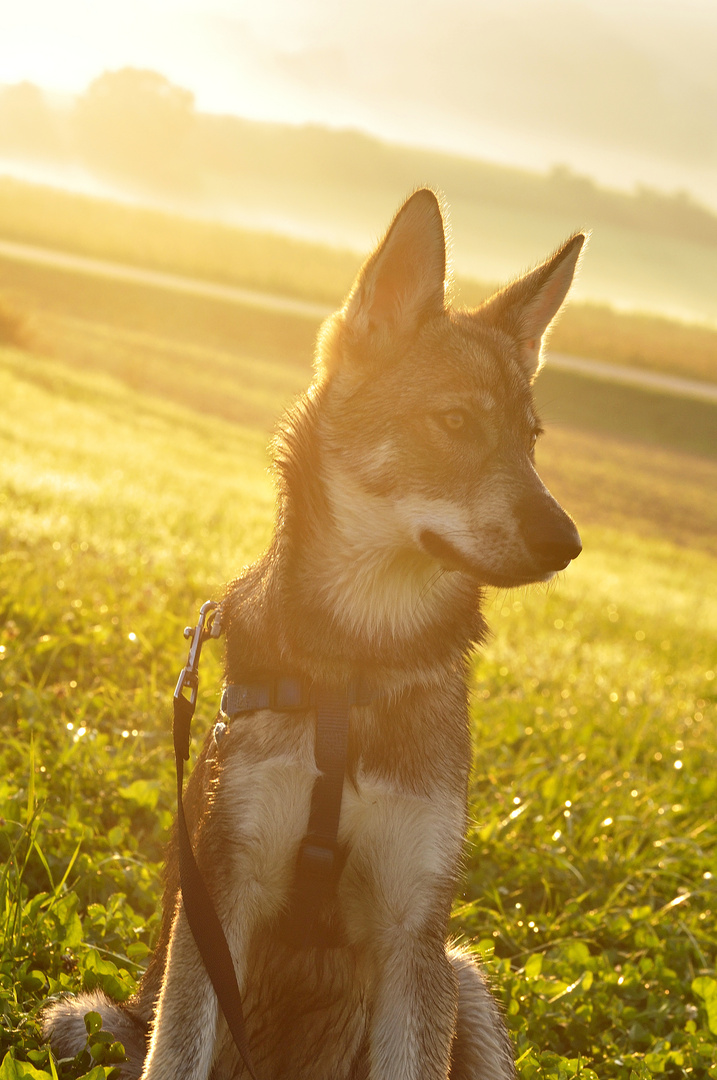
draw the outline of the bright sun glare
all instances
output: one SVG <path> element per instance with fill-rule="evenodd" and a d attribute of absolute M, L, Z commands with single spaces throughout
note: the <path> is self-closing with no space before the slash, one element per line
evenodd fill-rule
<path fill-rule="evenodd" d="M 647 10 L 642 0 L 576 0 L 568 6 L 535 0 L 412 0 L 365 0 L 359 10 L 327 0 L 305 0 L 299 5 L 273 0 L 258 5 L 245 0 L 69 0 L 60 6 L 50 0 L 30 0 L 23 4 L 6 4 L 0 18 L 0 85 L 27 79 L 49 90 L 77 94 L 105 70 L 131 66 L 153 69 L 194 92 L 198 109 L 295 123 L 314 122 L 365 129 L 394 141 L 439 147 L 543 169 L 560 160 L 605 182 L 629 187 L 637 181 L 669 188 L 684 187 L 714 205 L 717 173 L 710 140 L 717 101 L 717 6 L 707 0 L 655 0 Z"/>

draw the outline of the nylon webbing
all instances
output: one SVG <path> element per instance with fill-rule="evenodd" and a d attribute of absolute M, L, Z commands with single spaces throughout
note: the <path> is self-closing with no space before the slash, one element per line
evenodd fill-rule
<path fill-rule="evenodd" d="M 316 726 L 315 759 L 320 773 L 315 782 L 311 802 L 308 829 L 300 848 L 289 916 L 291 931 L 299 944 L 322 943 L 317 930 L 317 921 L 322 899 L 333 892 L 339 873 L 338 833 L 348 745 L 350 695 L 346 689 L 318 686 L 316 690 Z"/>
<path fill-rule="evenodd" d="M 183 761 L 189 758 L 190 727 L 195 705 L 179 693 L 174 699 L 173 735 L 176 761 L 180 881 L 183 903 L 186 917 L 230 1032 L 247 1070 L 253 1080 L 258 1080 L 251 1061 L 245 1029 L 241 996 L 229 947 L 219 919 L 193 853 L 183 806 Z"/>

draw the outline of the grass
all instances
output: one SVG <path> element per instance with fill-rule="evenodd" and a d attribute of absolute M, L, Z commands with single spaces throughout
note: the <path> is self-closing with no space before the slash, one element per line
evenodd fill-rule
<path fill-rule="evenodd" d="M 139 310 L 134 329 L 62 315 L 59 298 L 37 333 L 54 342 L 53 357 L 0 348 L 0 455 L 0 668 L 2 672 L 0 773 L 0 1079 L 105 1078 L 120 1052 L 105 1033 L 89 1030 L 87 1048 L 75 1061 L 53 1063 L 38 1037 L 37 1010 L 49 994 L 99 985 L 121 998 L 132 992 L 156 935 L 160 863 L 172 815 L 170 696 L 187 648 L 181 630 L 207 598 L 267 543 L 273 503 L 264 450 L 272 416 L 307 378 L 306 326 L 273 319 L 271 334 L 247 314 L 248 345 L 228 347 L 241 325 L 232 322 L 221 341 L 209 308 L 177 311 L 177 337 L 171 336 L 171 310 Z M 649 441 L 655 422 L 648 397 L 631 398 L 621 426 L 613 416 L 608 427 L 588 408 L 595 386 L 584 379 L 564 394 L 550 387 L 542 410 L 554 424 L 539 452 L 543 476 L 580 523 L 586 552 L 553 588 L 495 593 L 488 613 L 494 636 L 472 667 L 475 762 L 464 890 L 455 905 L 452 930 L 481 952 L 507 1010 L 523 1078 L 717 1077 L 717 998 L 715 912 L 717 770 L 715 758 L 717 559 L 714 499 L 717 461 L 688 452 L 678 431 L 666 429 L 660 448 Z M 204 653 L 197 736 L 212 722 L 220 676 L 218 649 Z M 565 420 L 572 407 L 585 426 L 572 430 Z M 182 320 L 195 325 L 195 337 L 184 341 Z M 110 304 L 98 289 L 92 304 Z"/>
<path fill-rule="evenodd" d="M 705 1060 L 684 1050 L 700 1012 L 693 980 L 714 975 L 715 779 L 711 766 L 714 716 L 714 604 L 695 597 L 694 581 L 714 583 L 714 561 L 685 555 L 676 574 L 674 549 L 597 530 L 585 530 L 587 559 L 548 597 L 502 597 L 491 618 L 497 635 L 477 665 L 477 762 L 468 901 L 457 913 L 460 927 L 494 946 L 521 1048 L 536 1047 L 573 1059 L 579 1056 L 601 1076 L 628 1076 L 642 1064 L 652 1073 L 707 1075 L 715 1053 L 707 1030 Z M 695 619 L 700 630 L 688 645 L 683 639 Z M 533 1050 L 537 1076 L 547 1061 Z"/>
<path fill-rule="evenodd" d="M 180 274 L 333 304 L 343 299 L 356 273 L 357 256 L 352 252 L 283 236 L 267 231 L 254 231 L 132 205 L 128 205 L 0 178 L 0 235 L 7 239 L 35 243 L 56 249 L 179 273 Z"/>
<path fill-rule="evenodd" d="M 664 392 L 605 381 L 551 367 L 549 360 L 536 385 L 536 398 L 542 413 L 549 424 L 564 423 L 618 437 L 625 436 L 651 446 L 658 452 L 662 448 L 677 449 L 708 458 L 717 457 L 717 441 L 715 437 L 715 403 L 706 400 L 677 397 Z"/>
<path fill-rule="evenodd" d="M 264 232 L 253 231 L 25 184 L 0 178 L 0 237 L 220 282 L 239 285 L 337 306 L 342 302 L 352 284 L 362 257 L 353 252 Z M 603 304 L 575 303 L 570 306 L 553 334 L 552 347 L 559 351 L 713 382 L 717 381 L 717 327 L 682 322 L 657 315 L 619 312 Z M 36 277 L 44 280 L 50 272 L 0 260 L 0 286 L 34 297 Z M 464 304 L 477 305 L 494 289 L 494 284 L 459 277 L 455 295 Z M 554 224 L 536 250 L 546 255 L 562 233 L 563 225 Z M 486 223 L 468 218 L 458 233 L 481 235 Z M 511 276 L 520 270 L 526 255 L 514 251 L 505 273 Z M 609 259 L 602 273 L 609 278 Z M 376 219 L 376 230 L 384 223 Z"/>

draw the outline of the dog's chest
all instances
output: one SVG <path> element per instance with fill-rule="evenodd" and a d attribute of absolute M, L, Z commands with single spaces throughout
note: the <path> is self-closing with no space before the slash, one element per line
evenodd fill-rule
<path fill-rule="evenodd" d="M 465 827 L 465 805 L 455 793 L 437 791 L 429 795 L 419 795 L 399 788 L 382 778 L 359 773 L 355 787 L 345 784 L 339 838 L 348 853 L 338 891 L 339 905 L 349 940 L 356 945 L 378 933 L 399 929 L 406 932 L 421 932 L 443 909 L 443 898 L 451 895 L 455 886 Z"/>
<path fill-rule="evenodd" d="M 442 732 L 442 762 L 428 739 L 421 738 L 422 716 L 408 735 L 406 710 L 396 715 L 361 711 L 353 726 L 350 769 L 344 782 L 338 838 L 345 860 L 336 898 L 349 941 L 357 943 L 381 929 L 397 925 L 420 928 L 435 908 L 438 894 L 449 894 L 454 889 L 465 827 L 465 766 L 445 750 L 450 741 Z M 318 772 L 314 758 L 314 720 L 264 713 L 236 719 L 221 751 L 221 771 L 214 789 L 214 810 L 224 836 L 223 848 L 236 854 L 235 873 L 265 882 L 269 886 L 268 908 L 282 909 L 290 892 L 299 846 L 308 829 L 312 793 Z M 389 738 L 380 737 L 388 728 Z"/>

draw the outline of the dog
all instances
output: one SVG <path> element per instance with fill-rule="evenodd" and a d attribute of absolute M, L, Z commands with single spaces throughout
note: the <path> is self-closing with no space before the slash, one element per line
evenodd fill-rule
<path fill-rule="evenodd" d="M 530 388 L 541 365 L 545 334 L 568 294 L 585 237 L 576 233 L 543 263 L 471 311 L 449 305 L 445 225 L 440 201 L 430 189 L 419 189 L 400 208 L 384 238 L 363 266 L 343 307 L 320 330 L 313 383 L 282 421 L 273 446 L 279 509 L 268 551 L 228 586 L 222 605 L 228 685 L 284 676 L 343 689 L 359 678 L 367 691 L 349 707 L 350 724 L 337 839 L 341 870 L 314 912 L 318 938 L 305 944 L 286 932 L 297 862 L 308 823 L 317 776 L 315 707 L 246 709 L 209 735 L 187 786 L 185 811 L 196 856 L 230 948 L 243 1003 L 250 1056 L 259 1080 L 507 1080 L 515 1076 L 511 1045 L 501 1013 L 470 953 L 445 942 L 450 908 L 461 874 L 470 760 L 466 672 L 467 654 L 487 633 L 480 605 L 486 585 L 504 588 L 548 581 L 581 553 L 575 524 L 542 484 L 534 465 L 534 448 L 541 430 Z M 176 834 L 169 851 L 160 938 L 135 998 L 119 1005 L 97 992 L 50 1003 L 44 1014 L 44 1032 L 58 1056 L 74 1055 L 85 1043 L 84 1014 L 95 1009 L 126 1050 L 123 1080 L 223 1080 L 250 1076 L 230 1034 L 187 919 L 180 888 Z"/>

